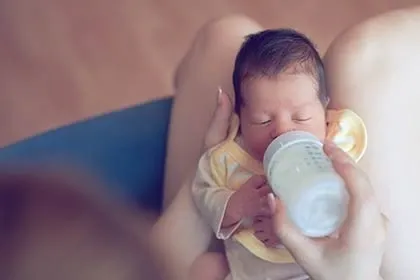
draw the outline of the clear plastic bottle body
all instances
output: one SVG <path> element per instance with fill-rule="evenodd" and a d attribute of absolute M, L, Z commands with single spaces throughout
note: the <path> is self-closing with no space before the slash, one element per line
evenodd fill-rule
<path fill-rule="evenodd" d="M 343 180 L 335 171 L 330 160 L 323 151 L 322 144 L 315 136 L 306 132 L 298 131 L 292 131 L 284 134 L 276 138 L 269 146 L 264 156 L 264 167 L 268 181 L 274 192 L 285 204 L 289 219 L 306 235 L 312 237 L 323 237 L 331 234 L 339 228 L 347 215 L 348 201 L 349 197 Z"/>

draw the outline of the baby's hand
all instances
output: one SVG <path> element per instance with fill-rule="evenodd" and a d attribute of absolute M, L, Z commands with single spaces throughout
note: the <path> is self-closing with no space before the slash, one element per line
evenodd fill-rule
<path fill-rule="evenodd" d="M 253 218 L 259 215 L 266 215 L 270 213 L 270 209 L 267 202 L 267 196 L 270 192 L 270 188 L 268 186 L 264 177 L 260 176 L 253 176 L 236 191 L 231 197 L 228 202 L 224 218 L 222 223 L 222 227 L 227 227 L 235 224 L 245 217 Z"/>
<path fill-rule="evenodd" d="M 253 226 L 255 233 L 256 238 L 260 240 L 267 247 L 271 247 L 273 248 L 278 247 L 282 244 L 280 240 L 275 233 L 272 218 L 272 216 L 257 216 L 254 220 Z"/>

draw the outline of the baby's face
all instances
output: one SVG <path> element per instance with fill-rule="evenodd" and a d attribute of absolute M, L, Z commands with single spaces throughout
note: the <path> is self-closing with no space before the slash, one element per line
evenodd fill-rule
<path fill-rule="evenodd" d="M 264 152 L 272 140 L 283 133 L 294 130 L 299 130 L 309 132 L 316 136 L 323 142 L 326 132 L 325 110 L 318 97 L 317 85 L 313 78 L 304 74 L 294 74 L 282 73 L 276 78 L 259 78 L 247 81 L 243 86 L 242 95 L 244 103 L 240 111 L 242 141 L 245 149 L 255 158 L 259 160 L 263 159 Z"/>

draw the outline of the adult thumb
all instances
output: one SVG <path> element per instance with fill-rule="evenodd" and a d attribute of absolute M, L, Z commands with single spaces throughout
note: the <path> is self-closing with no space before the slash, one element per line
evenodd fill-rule
<path fill-rule="evenodd" d="M 316 240 L 310 238 L 302 234 L 296 226 L 288 219 L 286 210 L 283 203 L 278 199 L 276 199 L 275 204 L 275 209 L 273 219 L 275 232 L 276 234 L 298 263 L 304 267 L 309 267 L 314 263 L 318 261 L 321 257 L 322 251 L 322 247 L 318 244 Z"/>
<path fill-rule="evenodd" d="M 205 147 L 203 148 L 208 149 L 218 144 L 226 139 L 230 123 L 230 119 L 233 111 L 233 105 L 228 95 L 219 88 L 218 96 L 217 105 L 215 110 L 206 135 L 204 143 Z"/>

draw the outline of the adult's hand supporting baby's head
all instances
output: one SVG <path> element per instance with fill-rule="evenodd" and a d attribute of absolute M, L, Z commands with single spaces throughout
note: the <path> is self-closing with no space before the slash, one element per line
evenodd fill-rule
<path fill-rule="evenodd" d="M 233 106 L 232 102 L 227 94 L 225 93 L 219 88 L 219 90 L 217 106 L 215 110 L 210 124 L 205 137 L 204 145 L 204 149 L 208 149 L 218 144 L 226 139 L 230 122 L 230 120 L 233 110 Z"/>

